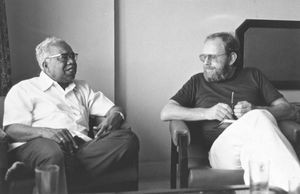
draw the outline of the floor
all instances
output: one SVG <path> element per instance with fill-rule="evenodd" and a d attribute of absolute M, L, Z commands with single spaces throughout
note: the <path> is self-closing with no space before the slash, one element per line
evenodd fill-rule
<path fill-rule="evenodd" d="M 139 190 L 143 190 L 158 189 L 169 189 L 170 187 L 170 181 L 167 176 L 166 179 L 164 176 L 164 178 L 146 179 L 140 179 L 139 182 Z"/>
<path fill-rule="evenodd" d="M 141 162 L 139 168 L 139 190 L 162 189 L 169 189 L 170 187 L 169 174 L 170 165 L 170 161 L 162 161 L 158 162 Z"/>

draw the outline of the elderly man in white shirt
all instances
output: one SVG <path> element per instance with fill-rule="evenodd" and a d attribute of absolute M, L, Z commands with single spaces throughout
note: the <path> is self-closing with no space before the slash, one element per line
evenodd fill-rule
<path fill-rule="evenodd" d="M 56 164 L 60 166 L 61 172 L 61 177 L 65 177 L 65 168 L 69 169 L 67 163 L 70 157 L 72 159 L 71 165 L 78 164 L 84 171 L 85 178 L 96 179 L 106 171 L 125 163 L 130 162 L 130 158 L 135 158 L 139 148 L 139 144 L 136 136 L 123 122 L 125 118 L 124 113 L 121 108 L 116 106 L 102 92 L 94 92 L 85 81 L 75 80 L 77 68 L 76 58 L 78 54 L 73 52 L 72 48 L 63 40 L 53 37 L 46 39 L 36 47 L 36 57 L 41 69 L 40 76 L 22 81 L 11 88 L 5 99 L 3 124 L 5 132 L 15 141 L 10 147 L 12 154 L 16 160 L 21 161 L 33 169 L 37 166 L 49 164 Z M 89 125 L 89 115 L 101 116 L 105 117 L 104 121 L 99 124 L 95 138 L 93 140 L 87 136 Z M 66 190 L 60 192 L 65 194 Z"/>

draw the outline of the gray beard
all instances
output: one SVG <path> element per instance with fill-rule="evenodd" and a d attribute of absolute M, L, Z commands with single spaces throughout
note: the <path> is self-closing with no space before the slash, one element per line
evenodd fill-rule
<path fill-rule="evenodd" d="M 229 65 L 225 65 L 223 69 L 215 70 L 214 72 L 210 73 L 208 73 L 205 69 L 204 72 L 204 77 L 207 82 L 218 82 L 223 81 L 227 79 L 228 79 L 229 75 L 231 75 L 232 70 L 233 72 L 233 67 L 232 69 Z"/>

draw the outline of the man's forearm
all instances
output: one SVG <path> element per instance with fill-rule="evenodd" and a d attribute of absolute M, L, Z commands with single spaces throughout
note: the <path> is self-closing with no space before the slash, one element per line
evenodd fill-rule
<path fill-rule="evenodd" d="M 108 112 L 107 116 L 106 116 L 109 122 L 112 126 L 114 128 L 119 128 L 119 127 L 123 122 L 125 119 L 125 114 L 123 110 L 121 110 L 123 109 L 117 106 L 115 106 Z"/>
<path fill-rule="evenodd" d="M 9 136 L 11 138 L 15 141 L 20 142 L 25 142 L 43 136 L 42 133 L 43 135 L 44 128 L 37 127 L 33 127 L 22 124 L 13 124 L 8 126 L 4 129 L 5 131 Z"/>
<path fill-rule="evenodd" d="M 290 119 L 294 119 L 292 113 L 293 111 L 291 107 L 288 103 L 282 103 L 284 104 L 279 104 L 274 106 L 270 106 L 266 107 L 260 106 L 254 107 L 257 109 L 265 109 L 269 111 L 278 121 L 281 120 Z"/>
<path fill-rule="evenodd" d="M 206 120 L 206 113 L 207 109 L 203 108 L 188 108 L 180 106 L 180 105 L 173 102 L 169 103 L 163 108 L 163 109 L 161 113 L 161 120 L 165 121 L 172 120 L 180 120 L 189 121 Z"/>

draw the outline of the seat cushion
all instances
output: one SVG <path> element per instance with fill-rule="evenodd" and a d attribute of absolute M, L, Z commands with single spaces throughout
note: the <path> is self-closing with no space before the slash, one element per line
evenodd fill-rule
<path fill-rule="evenodd" d="M 243 177 L 244 171 L 242 170 L 229 170 L 213 169 L 209 168 L 207 169 L 201 168 L 203 169 L 190 169 L 188 181 L 188 186 L 189 188 L 204 187 L 209 187 L 227 185 L 239 185 L 244 184 Z"/>

